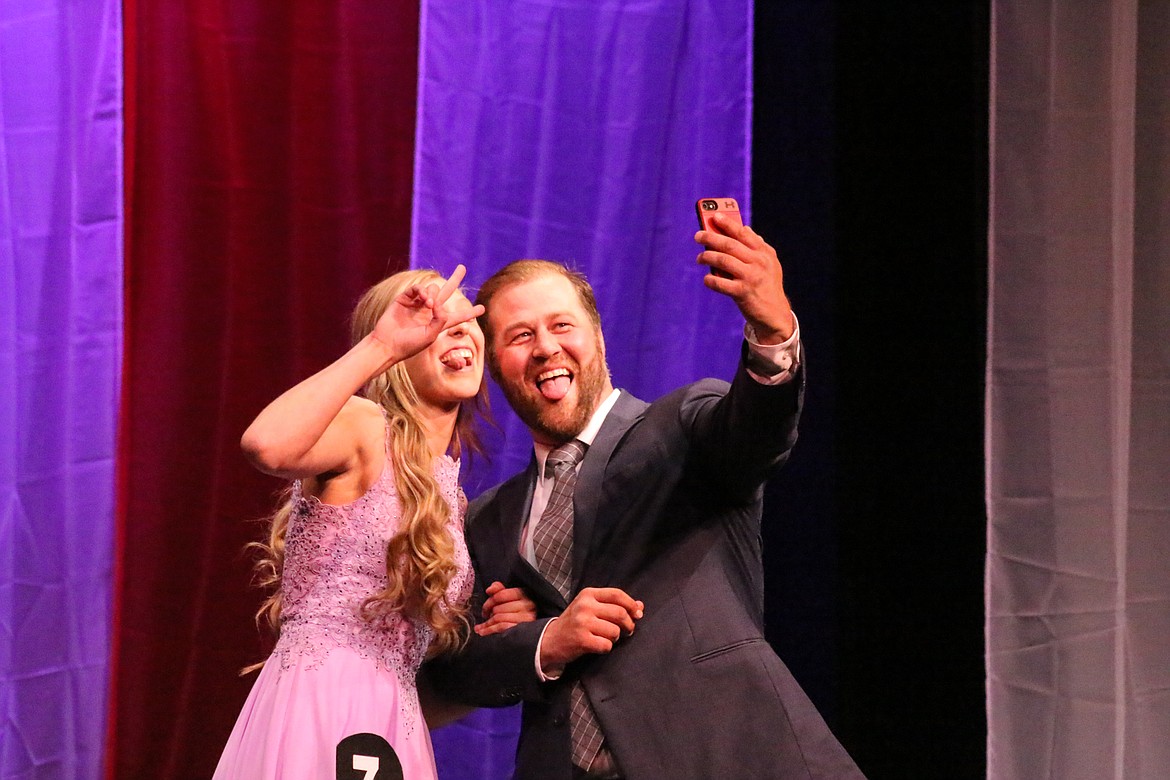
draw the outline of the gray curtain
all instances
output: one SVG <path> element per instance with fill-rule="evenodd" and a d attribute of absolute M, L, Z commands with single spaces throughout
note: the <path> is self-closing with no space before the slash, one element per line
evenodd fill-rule
<path fill-rule="evenodd" d="M 991 117 L 990 323 L 987 395 L 988 511 L 987 595 L 988 765 L 991 778 L 1087 780 L 1170 777 L 1170 94 L 1170 3 L 1162 1 L 999 0 L 993 4 Z"/>

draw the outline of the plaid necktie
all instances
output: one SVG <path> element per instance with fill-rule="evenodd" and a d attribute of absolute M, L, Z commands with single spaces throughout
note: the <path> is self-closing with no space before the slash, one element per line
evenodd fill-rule
<path fill-rule="evenodd" d="M 572 440 L 550 452 L 546 459 L 545 476 L 552 475 L 554 481 L 551 495 L 533 534 L 534 553 L 538 570 L 560 593 L 568 602 L 572 571 L 573 523 L 573 493 L 577 477 L 576 466 L 584 456 L 586 445 L 576 440 Z"/>
<path fill-rule="evenodd" d="M 576 467 L 585 454 L 586 445 L 573 439 L 550 452 L 546 459 L 545 476 L 552 475 L 554 481 L 550 499 L 533 534 L 533 545 L 538 571 L 569 601 L 572 575 L 573 519 L 573 493 L 577 478 Z M 569 721 L 573 764 L 584 769 L 612 769 L 613 761 L 608 750 L 603 750 L 604 737 L 583 687 L 578 680 L 572 683 Z"/>

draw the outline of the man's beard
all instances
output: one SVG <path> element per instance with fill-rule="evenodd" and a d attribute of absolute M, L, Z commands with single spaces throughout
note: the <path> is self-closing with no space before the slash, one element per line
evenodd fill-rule
<path fill-rule="evenodd" d="M 529 429 L 552 442 L 561 443 L 571 440 L 586 427 L 599 404 L 608 374 L 602 353 L 598 351 L 588 366 L 572 366 L 577 399 L 576 404 L 571 406 L 564 401 L 550 404 L 526 378 L 517 383 L 508 381 L 499 382 L 509 404 Z"/>

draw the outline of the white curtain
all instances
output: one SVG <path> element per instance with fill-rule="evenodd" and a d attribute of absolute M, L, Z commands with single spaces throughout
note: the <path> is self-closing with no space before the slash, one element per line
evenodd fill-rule
<path fill-rule="evenodd" d="M 1170 778 L 1170 2 L 1162 0 L 996 0 L 993 5 L 991 117 L 990 321 L 987 406 L 988 504 L 987 607 L 988 765 L 990 778 L 1048 779 Z"/>

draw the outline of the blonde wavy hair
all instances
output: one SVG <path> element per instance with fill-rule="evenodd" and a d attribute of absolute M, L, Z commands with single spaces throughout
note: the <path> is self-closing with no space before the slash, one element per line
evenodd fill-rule
<path fill-rule="evenodd" d="M 361 393 L 384 409 L 388 420 L 388 451 L 395 478 L 403 518 L 398 533 L 387 542 L 386 557 L 387 588 L 363 601 L 360 611 L 366 621 L 394 611 L 429 624 L 436 634 L 429 653 L 436 655 L 459 648 L 466 640 L 469 621 L 466 603 L 451 603 L 446 592 L 456 573 L 454 540 L 446 527 L 451 513 L 433 474 L 433 460 L 418 410 L 420 399 L 405 366 L 399 362 L 367 383 Z M 260 552 L 256 565 L 257 585 L 274 590 L 257 611 L 257 623 L 266 622 L 279 633 L 283 599 L 281 584 L 288 523 L 294 508 L 290 486 L 280 507 L 272 516 L 267 541 L 249 545 Z M 352 316 L 351 337 L 354 345 L 368 334 L 393 300 L 411 285 L 443 282 L 443 278 L 433 270 L 408 270 L 393 275 L 368 289 L 358 303 Z M 487 416 L 487 386 L 482 383 L 478 395 L 461 403 L 448 453 L 457 459 L 464 450 L 483 453 L 473 425 L 476 413 Z"/>

